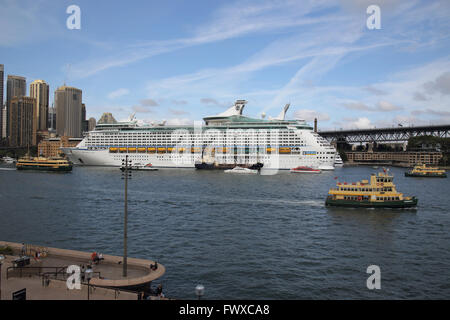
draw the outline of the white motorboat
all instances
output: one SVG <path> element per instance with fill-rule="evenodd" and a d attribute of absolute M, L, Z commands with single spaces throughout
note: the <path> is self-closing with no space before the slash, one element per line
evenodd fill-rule
<path fill-rule="evenodd" d="M 6 156 L 7 157 L 3 157 L 2 159 L 5 163 L 10 164 L 12 164 L 16 162 L 17 161 L 13 158 Z"/>
<path fill-rule="evenodd" d="M 344 164 L 342 159 L 339 154 L 340 153 L 336 153 L 335 159 L 334 166 L 343 166 Z"/>
<path fill-rule="evenodd" d="M 225 173 L 230 173 L 247 174 L 257 174 L 258 172 L 258 170 L 254 170 L 237 166 L 236 167 L 232 169 L 224 170 Z"/>

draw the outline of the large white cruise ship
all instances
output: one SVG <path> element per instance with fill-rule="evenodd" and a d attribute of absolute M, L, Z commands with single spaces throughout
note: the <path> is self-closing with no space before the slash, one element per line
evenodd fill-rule
<path fill-rule="evenodd" d="M 333 170 L 336 151 L 325 139 L 321 137 L 303 120 L 284 120 L 289 104 L 284 107 L 282 111 L 276 118 L 262 119 L 250 118 L 242 115 L 246 100 L 237 100 L 234 105 L 221 114 L 204 118 L 204 124 L 199 122 L 191 126 L 178 126 L 161 124 L 139 126 L 133 115 L 128 122 L 121 122 L 114 124 L 98 124 L 94 130 L 87 133 L 83 140 L 74 148 L 61 148 L 73 164 L 96 166 L 121 166 L 126 154 L 133 163 L 151 164 L 155 168 L 194 168 L 196 163 L 203 162 L 221 164 L 263 164 L 263 169 L 289 169 L 299 166 L 308 166 L 325 170 Z"/>

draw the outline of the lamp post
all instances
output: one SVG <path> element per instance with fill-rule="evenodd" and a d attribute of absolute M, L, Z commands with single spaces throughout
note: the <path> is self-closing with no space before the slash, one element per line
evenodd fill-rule
<path fill-rule="evenodd" d="M 2 294 L 1 290 L 1 286 L 2 270 L 2 266 L 3 262 L 5 259 L 6 258 L 2 255 L 0 255 L 0 301 L 1 299 L 1 294 Z"/>
<path fill-rule="evenodd" d="M 122 160 L 122 169 L 123 173 L 122 175 L 122 179 L 125 179 L 125 184 L 124 217 L 124 238 L 123 242 L 124 244 L 123 265 L 123 277 L 127 277 L 127 218 L 128 214 L 127 209 L 127 195 L 128 179 L 131 179 L 131 172 L 129 172 L 129 167 L 131 164 L 131 159 L 129 162 L 128 157 L 128 155 L 126 155 L 125 159 Z"/>
<path fill-rule="evenodd" d="M 92 275 L 93 270 L 89 267 L 85 272 L 87 281 L 88 281 L 88 300 L 90 300 L 90 282 Z"/>
<path fill-rule="evenodd" d="M 195 291 L 199 301 L 201 298 L 204 294 L 204 286 L 200 284 L 196 286 Z"/>

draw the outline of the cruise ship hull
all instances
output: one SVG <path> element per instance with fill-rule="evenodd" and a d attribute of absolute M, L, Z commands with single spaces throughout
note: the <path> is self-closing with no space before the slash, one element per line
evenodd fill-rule
<path fill-rule="evenodd" d="M 128 159 L 133 163 L 137 162 L 144 163 L 151 163 L 154 168 L 195 168 L 195 163 L 201 161 L 201 154 L 173 154 L 169 153 L 165 154 L 117 153 L 111 153 L 107 150 L 85 150 L 76 148 L 61 148 L 71 162 L 76 165 L 93 166 L 107 166 L 122 167 L 122 160 L 128 155 Z M 327 161 L 319 161 L 316 159 L 312 159 L 298 155 L 265 154 L 259 157 L 249 157 L 247 162 L 251 164 L 259 162 L 263 163 L 263 170 L 288 170 L 300 166 L 311 166 L 316 167 L 322 170 L 334 170 L 333 160 Z"/>

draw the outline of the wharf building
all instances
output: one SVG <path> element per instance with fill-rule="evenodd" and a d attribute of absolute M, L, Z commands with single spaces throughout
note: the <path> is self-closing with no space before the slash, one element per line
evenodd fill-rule
<path fill-rule="evenodd" d="M 424 152 L 404 151 L 399 152 L 346 152 L 347 160 L 348 158 L 349 163 L 372 164 L 378 163 L 383 164 L 396 164 L 406 166 L 413 166 L 419 163 L 431 165 L 437 165 L 443 156 L 442 152 Z"/>
<path fill-rule="evenodd" d="M 72 138 L 65 136 L 61 137 L 50 137 L 46 139 L 41 141 L 38 145 L 38 155 L 49 158 L 61 157 L 63 154 L 61 147 L 74 147 L 79 144 L 82 140 L 82 138 Z"/>

